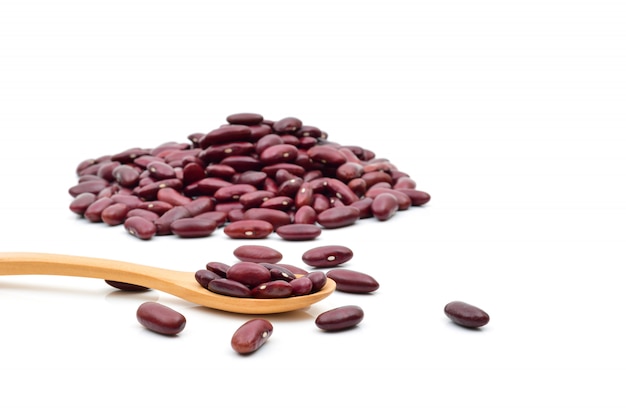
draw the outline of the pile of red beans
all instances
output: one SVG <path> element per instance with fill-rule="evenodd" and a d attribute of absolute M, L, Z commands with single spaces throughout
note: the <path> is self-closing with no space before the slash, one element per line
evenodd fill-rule
<path fill-rule="evenodd" d="M 300 119 L 292 117 L 271 121 L 256 113 L 240 113 L 227 116 L 226 123 L 207 133 L 190 134 L 185 143 L 167 142 L 153 148 L 130 148 L 121 152 L 83 161 L 77 167 L 78 183 L 68 189 L 72 199 L 69 210 L 92 222 L 103 222 L 111 226 L 123 225 L 130 234 L 145 241 L 156 235 L 176 235 L 183 238 L 206 237 L 221 227 L 226 235 L 235 239 L 260 239 L 274 233 L 286 240 L 312 240 L 319 236 L 322 230 L 349 226 L 364 218 L 389 219 L 399 211 L 426 204 L 431 195 L 417 189 L 415 181 L 388 160 L 378 157 L 371 151 L 358 146 L 346 146 L 328 140 L 328 135 L 317 127 L 304 125 Z"/>

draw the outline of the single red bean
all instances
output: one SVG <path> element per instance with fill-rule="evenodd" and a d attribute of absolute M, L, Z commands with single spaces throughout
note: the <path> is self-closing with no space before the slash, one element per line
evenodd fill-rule
<path fill-rule="evenodd" d="M 110 157 L 111 161 L 117 161 L 123 164 L 130 164 L 136 158 L 140 156 L 150 154 L 150 150 L 136 147 L 133 147 L 121 152 L 115 154 Z"/>
<path fill-rule="evenodd" d="M 275 193 L 269 191 L 261 190 L 250 192 L 242 195 L 239 199 L 239 201 L 243 206 L 245 210 L 252 208 L 258 208 L 262 203 L 270 198 L 275 197 Z"/>
<path fill-rule="evenodd" d="M 347 162 L 346 157 L 342 153 L 338 152 L 336 148 L 330 145 L 317 145 L 308 149 L 307 153 L 309 157 L 312 161 L 317 162 L 325 166 L 334 167 L 338 167 Z"/>
<path fill-rule="evenodd" d="M 279 280 L 290 281 L 296 278 L 295 274 L 288 269 L 284 267 L 274 263 L 260 262 L 259 265 L 261 265 L 268 269 L 270 273 L 271 280 Z"/>
<path fill-rule="evenodd" d="M 200 218 L 213 220 L 217 225 L 217 227 L 221 227 L 222 226 L 226 223 L 227 217 L 227 213 L 220 211 L 211 211 L 207 212 L 204 212 L 193 217 L 198 218 Z"/>
<path fill-rule="evenodd" d="M 283 259 L 283 255 L 277 250 L 266 246 L 258 245 L 243 245 L 236 248 L 233 253 L 240 261 L 260 263 L 276 263 Z"/>
<path fill-rule="evenodd" d="M 146 168 L 152 178 L 156 180 L 161 180 L 166 179 L 175 178 L 176 176 L 174 168 L 170 165 L 164 162 L 158 161 L 150 162 Z"/>
<path fill-rule="evenodd" d="M 312 286 L 311 293 L 317 292 L 323 288 L 326 285 L 327 279 L 325 272 L 321 271 L 310 271 L 312 272 L 307 272 L 301 277 L 305 277 L 312 281 Z"/>
<path fill-rule="evenodd" d="M 139 208 L 135 208 L 128 211 L 127 216 L 127 218 L 134 217 L 132 216 L 137 216 L 142 217 L 152 222 L 156 221 L 160 216 L 156 213 L 151 211 Z"/>
<path fill-rule="evenodd" d="M 137 185 L 139 180 L 140 175 L 140 171 L 128 165 L 119 165 L 113 170 L 112 175 L 117 183 L 124 187 L 133 187 Z"/>
<path fill-rule="evenodd" d="M 173 221 L 170 226 L 172 233 L 182 238 L 191 238 L 206 237 L 212 234 L 217 228 L 217 223 L 213 220 L 207 218 L 189 217 L 187 218 L 180 218 Z"/>
<path fill-rule="evenodd" d="M 273 232 L 274 227 L 269 221 L 254 219 L 244 219 L 229 224 L 224 227 L 224 233 L 231 238 L 236 239 L 258 239 L 265 238 Z"/>
<path fill-rule="evenodd" d="M 319 128 L 314 126 L 303 125 L 295 132 L 296 136 L 301 137 L 309 137 L 318 138 L 322 136 L 322 132 Z"/>
<path fill-rule="evenodd" d="M 102 210 L 101 215 L 102 221 L 108 225 L 113 226 L 122 224 L 125 220 L 128 213 L 130 209 L 126 204 L 120 203 L 113 203 Z"/>
<path fill-rule="evenodd" d="M 295 117 L 286 117 L 281 119 L 274 122 L 272 126 L 274 131 L 278 133 L 292 133 L 298 131 L 303 125 L 301 120 Z"/>
<path fill-rule="evenodd" d="M 412 204 L 410 197 L 406 194 L 398 190 L 387 188 L 375 187 L 370 189 L 366 192 L 365 196 L 375 199 L 378 195 L 383 193 L 392 195 L 396 198 L 398 205 L 397 210 L 405 210 L 409 208 Z"/>
<path fill-rule="evenodd" d="M 203 167 L 198 163 L 193 162 L 187 164 L 183 167 L 182 176 L 183 185 L 186 186 L 202 179 L 205 178 L 205 171 Z"/>
<path fill-rule="evenodd" d="M 268 199 L 261 204 L 260 208 L 272 209 L 282 211 L 290 211 L 294 208 L 294 203 L 293 199 L 287 196 L 277 196 Z"/>
<path fill-rule="evenodd" d="M 147 201 L 142 203 L 138 208 L 154 212 L 160 216 L 167 212 L 169 210 L 174 207 L 172 204 L 166 202 L 160 201 Z"/>
<path fill-rule="evenodd" d="M 232 280 L 224 278 L 212 280 L 208 283 L 208 290 L 215 293 L 232 297 L 243 298 L 251 298 L 251 289 L 247 286 L 237 281 Z"/>
<path fill-rule="evenodd" d="M 297 209 L 294 215 L 293 223 L 302 224 L 315 224 L 317 216 L 317 213 L 314 208 L 308 205 L 306 205 Z"/>
<path fill-rule="evenodd" d="M 335 178 L 329 178 L 328 180 L 327 187 L 333 196 L 339 199 L 344 203 L 348 205 L 359 200 L 359 197 L 352 191 L 348 185 L 339 180 Z"/>
<path fill-rule="evenodd" d="M 389 193 L 381 193 L 376 196 L 373 200 L 371 207 L 371 211 L 374 217 L 381 221 L 387 220 L 394 216 L 398 210 L 399 205 L 397 198 L 393 195 Z"/>
<path fill-rule="evenodd" d="M 200 214 L 214 211 L 215 203 L 212 198 L 205 196 L 200 196 L 187 203 L 183 205 L 189 212 L 192 217 L 194 217 Z"/>
<path fill-rule="evenodd" d="M 394 189 L 415 189 L 417 184 L 416 183 L 413 179 L 408 177 L 408 176 L 398 178 L 394 183 L 393 186 Z"/>
<path fill-rule="evenodd" d="M 221 164 L 227 165 L 233 168 L 237 172 L 243 172 L 251 170 L 258 170 L 262 168 L 262 164 L 256 157 L 245 155 L 234 155 L 224 158 L 221 162 Z"/>
<path fill-rule="evenodd" d="M 230 265 L 226 264 L 222 262 L 215 261 L 211 261 L 206 264 L 206 269 L 213 272 L 217 274 L 222 278 L 226 278 L 228 269 L 230 268 Z"/>
<path fill-rule="evenodd" d="M 160 201 L 164 201 L 173 205 L 174 206 L 182 206 L 186 205 L 192 201 L 192 199 L 186 196 L 177 190 L 173 188 L 166 187 L 158 190 L 156 198 Z"/>
<path fill-rule="evenodd" d="M 277 298 L 284 298 L 288 297 L 292 295 L 293 289 L 289 282 L 282 280 L 272 280 L 258 285 L 251 290 L 251 294 L 253 298 L 260 298 L 264 299 Z"/>
<path fill-rule="evenodd" d="M 325 228 L 329 229 L 340 228 L 354 224 L 359 218 L 361 213 L 358 208 L 350 206 L 336 206 L 319 213 L 318 213 L 316 221 Z"/>
<path fill-rule="evenodd" d="M 262 137 L 257 141 L 255 145 L 255 149 L 256 153 L 260 155 L 266 149 L 271 146 L 285 143 L 279 135 L 271 133 L 266 135 Z"/>
<path fill-rule="evenodd" d="M 290 241 L 302 241 L 313 240 L 321 235 L 321 228 L 313 224 L 295 224 L 290 224 L 281 226 L 276 229 L 276 232 L 282 239 Z"/>
<path fill-rule="evenodd" d="M 199 146 L 204 149 L 211 145 L 230 142 L 245 141 L 249 139 L 251 135 L 251 131 L 249 127 L 244 125 L 234 125 L 234 124 L 221 127 L 213 130 L 208 133 L 198 141 Z"/>
<path fill-rule="evenodd" d="M 206 167 L 205 173 L 208 178 L 215 178 L 230 181 L 234 175 L 238 172 L 231 166 L 219 163 L 219 164 L 214 163 Z"/>
<path fill-rule="evenodd" d="M 431 197 L 428 193 L 422 191 L 410 189 L 398 189 L 398 191 L 408 195 L 411 200 L 412 206 L 420 206 L 425 204 L 430 201 Z"/>
<path fill-rule="evenodd" d="M 338 307 L 324 312 L 318 315 L 315 321 L 316 326 L 322 330 L 331 331 L 336 331 L 345 330 L 354 327 L 363 321 L 364 315 L 362 308 L 354 305 Z"/>
<path fill-rule="evenodd" d="M 360 211 L 359 219 L 369 218 L 373 217 L 372 209 L 371 207 L 373 202 L 373 198 L 368 197 L 364 197 L 350 205 L 352 207 L 357 207 Z"/>
<path fill-rule="evenodd" d="M 175 335 L 181 332 L 186 327 L 186 318 L 178 312 L 164 305 L 154 302 L 144 302 L 137 310 L 136 315 L 139 322 L 141 324 L 148 329 L 154 332 L 166 335 Z"/>
<path fill-rule="evenodd" d="M 263 121 L 263 117 L 261 114 L 253 113 L 235 113 L 237 114 L 232 114 L 226 117 L 227 122 L 231 124 L 240 125 L 255 125 L 260 123 Z"/>
<path fill-rule="evenodd" d="M 81 194 L 87 193 L 97 194 L 108 186 L 110 183 L 103 179 L 96 180 L 91 180 L 82 182 L 75 185 L 69 188 L 69 193 L 72 197 L 76 197 Z"/>
<path fill-rule="evenodd" d="M 197 282 L 203 287 L 207 289 L 210 282 L 214 279 L 221 279 L 221 276 L 215 272 L 211 271 L 207 269 L 200 269 L 195 272 L 194 276 Z"/>
<path fill-rule="evenodd" d="M 255 187 L 256 188 L 262 186 L 264 182 L 267 177 L 267 174 L 259 171 L 246 171 L 241 173 L 235 174 L 233 177 L 233 182 L 236 184 L 247 184 Z"/>
<path fill-rule="evenodd" d="M 144 217 L 135 215 L 131 217 L 128 217 L 124 222 L 124 226 L 128 233 L 140 239 L 144 240 L 148 240 L 156 234 L 157 230 L 156 226 L 153 221 L 148 220 Z"/>
<path fill-rule="evenodd" d="M 257 208 L 252 208 L 245 211 L 244 216 L 244 220 L 261 220 L 269 223 L 273 226 L 273 230 L 283 225 L 291 223 L 291 218 L 289 214 L 283 211 L 269 208 L 264 208 L 261 207 Z"/>
<path fill-rule="evenodd" d="M 370 275 L 360 272 L 341 268 L 343 269 L 334 269 L 326 272 L 326 276 L 336 282 L 336 290 L 343 292 L 352 293 L 370 293 L 379 289 L 379 283 Z"/>
<path fill-rule="evenodd" d="M 364 171 L 363 166 L 359 163 L 352 161 L 347 161 L 338 167 L 335 174 L 337 178 L 347 184 L 350 180 L 361 177 Z"/>
<path fill-rule="evenodd" d="M 305 275 L 309 273 L 310 272 L 306 270 L 291 264 L 281 263 L 275 264 L 290 271 L 294 274 L 299 275 Z"/>
<path fill-rule="evenodd" d="M 242 261 L 233 265 L 228 269 L 226 278 L 243 284 L 250 288 L 252 288 L 271 280 L 271 276 L 269 270 L 263 266 L 253 262 Z"/>
<path fill-rule="evenodd" d="M 274 178 L 279 170 L 284 170 L 296 176 L 301 177 L 305 174 L 306 171 L 304 167 L 293 163 L 282 162 L 264 166 L 261 171 L 265 173 L 270 177 Z"/>
<path fill-rule="evenodd" d="M 272 128 L 268 125 L 263 123 L 259 123 L 261 124 L 249 125 L 251 132 L 250 140 L 253 142 L 256 141 L 265 136 L 272 133 Z"/>
<path fill-rule="evenodd" d="M 267 147 L 263 151 L 259 156 L 259 159 L 263 164 L 268 165 L 280 163 L 285 162 L 289 162 L 293 161 L 296 157 L 298 153 L 298 148 L 293 145 L 282 143 Z"/>
<path fill-rule="evenodd" d="M 227 186 L 221 188 L 214 193 L 214 198 L 219 202 L 225 202 L 238 201 L 242 195 L 251 192 L 257 191 L 257 188 L 255 186 L 248 184 L 235 184 Z"/>
<path fill-rule="evenodd" d="M 479 308 L 470 304 L 460 301 L 454 301 L 447 304 L 444 308 L 444 312 L 447 317 L 455 323 L 461 326 L 471 328 L 476 328 L 484 326 L 489 322 L 490 318 L 486 312 Z"/>
<path fill-rule="evenodd" d="M 273 332 L 273 326 L 268 320 L 264 319 L 256 318 L 247 321 L 236 330 L 231 339 L 231 346 L 237 353 L 245 355 L 256 351 L 267 342 Z"/>
<path fill-rule="evenodd" d="M 241 155 L 251 155 L 256 149 L 255 145 L 249 142 L 229 142 L 224 144 L 212 145 L 201 151 L 198 155 L 199 159 L 206 163 L 216 163 L 221 161 L 228 156 Z"/>
<path fill-rule="evenodd" d="M 313 289 L 313 282 L 307 277 L 301 277 L 288 281 L 292 288 L 292 295 L 296 296 L 300 296 L 310 294 Z"/>
<path fill-rule="evenodd" d="M 129 209 L 134 209 L 139 207 L 144 201 L 134 195 L 130 194 L 126 195 L 119 192 L 111 196 L 112 200 L 116 203 L 122 203 L 126 205 Z"/>
<path fill-rule="evenodd" d="M 283 182 L 278 186 L 277 194 L 281 196 L 285 196 L 289 197 L 294 200 L 299 191 L 301 191 L 301 187 L 305 181 L 302 178 L 296 177 Z"/>
<path fill-rule="evenodd" d="M 122 291 L 135 292 L 147 291 L 151 289 L 147 287 L 134 284 L 111 280 L 105 280 L 105 283 L 114 288 L 118 289 Z"/>
<path fill-rule="evenodd" d="M 96 195 L 92 193 L 87 192 L 77 195 L 71 202 L 69 207 L 71 211 L 81 216 L 83 216 L 89 205 L 96 201 Z"/>
<path fill-rule="evenodd" d="M 333 267 L 344 263 L 353 258 L 353 251 L 346 246 L 336 245 L 326 245 L 313 248 L 308 250 L 303 253 L 302 258 L 303 262 L 310 266 L 317 267 Z"/>

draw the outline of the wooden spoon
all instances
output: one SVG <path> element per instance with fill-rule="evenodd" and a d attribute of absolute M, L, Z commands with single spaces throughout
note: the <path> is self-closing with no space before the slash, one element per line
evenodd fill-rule
<path fill-rule="evenodd" d="M 184 272 L 136 264 L 127 262 L 96 258 L 57 254 L 14 252 L 0 253 L 0 275 L 56 275 L 103 279 L 138 285 L 165 292 L 196 304 L 223 311 L 247 314 L 263 314 L 287 312 L 304 308 L 329 296 L 336 288 L 335 282 L 330 278 L 320 291 L 309 295 L 272 299 L 239 298 L 216 294 L 204 288 L 196 281 L 194 272 Z"/>

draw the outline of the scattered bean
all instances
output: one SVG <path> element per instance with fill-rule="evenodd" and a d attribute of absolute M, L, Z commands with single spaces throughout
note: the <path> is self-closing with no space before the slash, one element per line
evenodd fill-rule
<path fill-rule="evenodd" d="M 186 318 L 178 312 L 166 306 L 156 302 L 144 302 L 137 310 L 136 315 L 139 322 L 141 324 L 148 329 L 154 332 L 166 335 L 175 335 L 181 332 L 186 327 Z"/>
<path fill-rule="evenodd" d="M 336 331 L 345 330 L 356 326 L 364 319 L 364 313 L 361 307 L 353 305 L 338 307 L 324 312 L 318 315 L 315 321 L 316 326 L 322 330 L 331 331 Z"/>
<path fill-rule="evenodd" d="M 240 261 L 244 261 L 260 263 L 262 262 L 271 263 L 276 263 L 283 259 L 283 255 L 275 249 L 266 246 L 258 245 L 243 245 L 236 248 L 233 253 Z"/>
<path fill-rule="evenodd" d="M 302 256 L 302 261 L 310 266 L 322 268 L 327 267 L 334 267 L 349 261 L 353 256 L 353 251 L 345 246 L 337 245 L 327 245 L 325 246 L 321 246 L 310 249 L 304 252 Z"/>
<path fill-rule="evenodd" d="M 461 326 L 469 328 L 476 328 L 484 326 L 489 322 L 490 318 L 486 312 L 479 308 L 470 304 L 460 301 L 454 301 L 447 304 L 444 308 L 444 312 L 447 317 L 455 323 Z"/>
<path fill-rule="evenodd" d="M 379 284 L 376 279 L 369 275 L 361 272 L 342 268 L 340 269 L 334 269 L 326 272 L 327 277 L 335 281 L 337 290 L 339 291 L 351 293 L 370 293 L 379 289 Z"/>
<path fill-rule="evenodd" d="M 256 351 L 265 344 L 273 332 L 273 325 L 266 319 L 255 318 L 247 321 L 236 330 L 231 339 L 231 346 L 238 354 L 249 354 Z"/>

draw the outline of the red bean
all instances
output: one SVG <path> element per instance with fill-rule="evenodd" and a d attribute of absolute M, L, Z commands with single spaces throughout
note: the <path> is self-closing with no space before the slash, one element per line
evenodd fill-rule
<path fill-rule="evenodd" d="M 379 283 L 370 275 L 360 272 L 341 268 L 343 269 L 334 269 L 327 272 L 326 276 L 334 281 L 335 281 L 337 291 L 360 294 L 373 292 L 379 289 Z"/>
<path fill-rule="evenodd" d="M 217 274 L 222 278 L 226 278 L 228 269 L 230 268 L 230 265 L 217 261 L 211 261 L 206 264 L 206 269 L 213 272 Z"/>
<path fill-rule="evenodd" d="M 349 261 L 353 256 L 353 251 L 347 247 L 339 245 L 327 245 L 313 248 L 308 250 L 303 253 L 302 258 L 303 262 L 310 266 L 317 267 L 334 267 Z"/>
<path fill-rule="evenodd" d="M 397 211 L 399 206 L 397 198 L 393 195 L 389 193 L 381 193 L 376 196 L 373 201 L 371 205 L 371 211 L 374 217 L 375 217 L 379 220 L 384 221 L 389 219 L 394 216 Z"/>
<path fill-rule="evenodd" d="M 122 224 L 125 220 L 130 207 L 122 203 L 113 203 L 102 210 L 101 214 L 101 218 L 103 222 L 109 225 L 113 226 Z"/>
<path fill-rule="evenodd" d="M 361 307 L 353 305 L 349 305 L 347 306 L 338 307 L 324 312 L 318 315 L 315 321 L 316 326 L 322 330 L 331 331 L 336 331 L 345 330 L 356 326 L 364 319 L 364 313 Z"/>
<path fill-rule="evenodd" d="M 292 295 L 297 296 L 306 295 L 311 293 L 313 289 L 313 283 L 310 278 L 305 276 L 288 281 L 292 288 Z"/>
<path fill-rule="evenodd" d="M 83 216 L 89 205 L 91 205 L 96 199 L 96 195 L 92 193 L 86 192 L 78 195 L 74 198 L 69 207 L 71 211 L 81 216 Z"/>
<path fill-rule="evenodd" d="M 222 277 L 216 273 L 207 269 L 201 269 L 194 272 L 194 277 L 199 284 L 203 287 L 207 289 L 210 282 L 214 279 L 221 279 Z"/>
<path fill-rule="evenodd" d="M 245 219 L 243 220 L 236 221 L 225 226 L 224 231 L 225 234 L 234 239 L 260 239 L 265 238 L 273 232 L 274 226 L 266 220 Z"/>
<path fill-rule="evenodd" d="M 292 295 L 293 289 L 289 282 L 281 280 L 273 280 L 260 284 L 252 289 L 251 294 L 253 298 L 271 299 L 276 298 L 284 298 L 288 297 Z"/>
<path fill-rule="evenodd" d="M 489 315 L 481 309 L 473 305 L 460 301 L 454 301 L 447 304 L 444 308 L 444 312 L 447 317 L 455 323 L 461 326 L 469 328 L 478 328 L 487 324 L 490 319 Z"/>
<path fill-rule="evenodd" d="M 260 207 L 258 208 L 252 208 L 245 211 L 244 215 L 244 219 L 248 221 L 256 220 L 257 221 L 261 220 L 271 224 L 273 229 L 272 231 L 283 225 L 291 223 L 291 218 L 289 214 L 283 211 L 269 208 L 264 208 Z"/>
<path fill-rule="evenodd" d="M 263 120 L 263 116 L 259 114 L 255 113 L 238 113 L 229 115 L 226 119 L 228 123 L 238 125 L 236 124 L 243 125 L 255 125 L 261 123 Z"/>
<path fill-rule="evenodd" d="M 236 330 L 231 339 L 231 346 L 238 354 L 249 354 L 256 351 L 267 342 L 273 332 L 273 325 L 268 320 L 264 319 L 256 318 L 247 321 Z"/>
<path fill-rule="evenodd" d="M 239 282 L 251 288 L 271 280 L 271 276 L 269 270 L 263 266 L 253 262 L 242 261 L 233 265 L 228 269 L 226 278 L 235 281 Z"/>
<path fill-rule="evenodd" d="M 138 216 L 134 215 L 136 216 L 129 217 L 124 221 L 124 226 L 128 233 L 140 239 L 144 240 L 148 240 L 152 238 L 156 233 L 157 229 L 155 223 L 143 217 Z"/>
<path fill-rule="evenodd" d="M 134 284 L 117 281 L 111 280 L 105 280 L 105 284 L 106 283 L 112 287 L 118 289 L 122 291 L 135 292 L 146 291 L 151 290 L 147 287 Z"/>
<path fill-rule="evenodd" d="M 354 224 L 360 217 L 361 213 L 358 208 L 349 206 L 342 206 L 344 207 L 337 206 L 325 210 L 317 214 L 317 222 L 325 228 L 330 229 L 340 228 Z"/>
<path fill-rule="evenodd" d="M 97 194 L 109 185 L 107 181 L 103 179 L 84 181 L 69 188 L 69 193 L 72 197 L 76 197 L 80 194 L 87 193 Z"/>
<path fill-rule="evenodd" d="M 234 297 L 243 298 L 251 298 L 251 290 L 245 285 L 237 281 L 232 280 L 228 279 L 217 279 L 211 280 L 208 284 L 208 290 L 218 294 Z"/>
<path fill-rule="evenodd" d="M 428 193 L 422 191 L 409 189 L 398 189 L 398 191 L 408 195 L 411 200 L 412 206 L 420 206 L 425 204 L 429 202 L 431 197 Z"/>
<path fill-rule="evenodd" d="M 297 224 L 293 223 L 295 224 L 290 224 L 281 226 L 276 229 L 276 232 L 282 239 L 290 241 L 302 241 L 313 240 L 319 236 L 322 232 L 321 228 L 313 224 Z"/>
<path fill-rule="evenodd" d="M 229 142 L 244 141 L 249 139 L 251 135 L 251 130 L 248 126 L 242 125 L 228 125 L 212 130 L 199 140 L 198 144 L 202 149 L 206 149 L 210 145 L 226 143 Z"/>
<path fill-rule="evenodd" d="M 295 117 L 285 117 L 285 118 L 275 121 L 272 126 L 274 130 L 279 133 L 291 133 L 295 132 L 302 127 L 302 121 Z"/>
<path fill-rule="evenodd" d="M 111 198 L 107 197 L 102 198 L 98 199 L 88 206 L 83 214 L 89 221 L 97 223 L 102 221 L 101 215 L 104 209 L 111 205 L 115 203 Z"/>
<path fill-rule="evenodd" d="M 240 261 L 260 263 L 262 262 L 269 263 L 276 263 L 283 259 L 283 255 L 277 250 L 266 246 L 258 245 L 243 245 L 236 248 L 233 253 Z"/>
<path fill-rule="evenodd" d="M 144 302 L 137 310 L 136 314 L 138 322 L 148 329 L 154 332 L 166 335 L 175 335 L 181 332 L 186 327 L 186 318 L 178 312 L 164 305 L 154 302 Z"/>
<path fill-rule="evenodd" d="M 183 238 L 192 238 L 205 237 L 210 235 L 217 229 L 217 223 L 211 219 L 194 217 L 187 218 L 181 218 L 176 220 L 171 223 L 170 228 L 173 234 Z"/>
<path fill-rule="evenodd" d="M 293 222 L 299 224 L 315 224 L 317 216 L 317 213 L 314 208 L 308 205 L 304 205 L 295 211 Z"/>
<path fill-rule="evenodd" d="M 166 212 L 158 219 L 154 223 L 156 227 L 156 235 L 168 235 L 172 234 L 171 225 L 173 222 L 179 219 L 191 217 L 190 213 L 185 207 L 181 206 L 175 206 Z"/>

